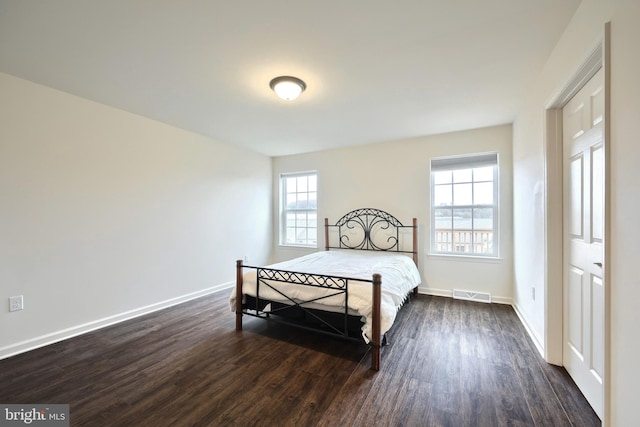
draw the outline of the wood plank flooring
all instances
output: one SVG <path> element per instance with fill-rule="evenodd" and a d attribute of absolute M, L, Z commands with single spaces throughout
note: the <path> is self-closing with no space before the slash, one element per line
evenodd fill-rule
<path fill-rule="evenodd" d="M 383 348 L 381 371 L 376 374 L 369 369 L 369 347 L 245 316 L 243 332 L 234 331 L 234 316 L 229 307 L 227 290 L 88 334 L 0 361 L 0 403 L 70 403 L 71 426 L 434 426 L 597 426 L 600 422 L 564 369 L 543 362 L 510 306 L 476 303 L 421 295 L 412 298 L 399 313 L 389 337 L 390 344 Z"/>

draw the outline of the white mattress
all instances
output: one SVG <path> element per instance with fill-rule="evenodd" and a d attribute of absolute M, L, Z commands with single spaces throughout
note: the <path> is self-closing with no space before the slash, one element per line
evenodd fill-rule
<path fill-rule="evenodd" d="M 320 251 L 306 256 L 266 266 L 275 269 L 370 280 L 375 272 L 382 276 L 381 303 L 381 333 L 387 333 L 394 321 L 398 310 L 404 302 L 411 290 L 421 283 L 419 271 L 411 258 L 405 255 L 386 252 L 380 252 L 345 250 Z M 364 319 L 363 336 L 367 343 L 372 331 L 372 284 L 355 280 L 349 280 L 348 307 L 350 312 L 359 314 Z M 270 284 L 298 302 L 334 293 L 331 289 L 283 283 L 270 282 Z M 329 311 L 344 311 L 344 296 L 340 295 L 316 301 L 302 306 L 325 309 Z M 243 279 L 243 294 L 256 296 L 256 269 L 247 269 Z M 260 285 L 260 298 L 287 303 L 292 303 L 268 286 Z M 233 289 L 230 299 L 231 310 L 235 312 L 235 289 Z"/>

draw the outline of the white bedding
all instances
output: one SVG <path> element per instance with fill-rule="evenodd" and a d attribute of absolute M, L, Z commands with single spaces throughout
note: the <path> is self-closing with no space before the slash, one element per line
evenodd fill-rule
<path fill-rule="evenodd" d="M 381 333 L 386 333 L 394 322 L 397 312 L 412 289 L 419 285 L 421 281 L 419 272 L 412 259 L 405 255 L 386 252 L 352 251 L 331 250 L 313 253 L 309 255 L 267 266 L 274 269 L 370 280 L 375 272 L 382 276 L 381 303 Z M 363 337 L 367 343 L 372 331 L 372 284 L 355 280 L 349 280 L 348 311 L 357 313 L 363 317 Z M 331 289 L 283 283 L 270 282 L 270 284 L 298 302 L 333 293 Z M 331 296 L 331 297 L 313 302 L 313 306 L 324 308 L 329 311 L 344 310 L 344 296 Z M 256 290 L 256 269 L 250 269 L 243 275 L 243 294 L 255 296 Z M 291 304 L 287 299 L 265 285 L 260 285 L 260 298 Z M 236 297 L 234 288 L 230 300 L 231 310 L 235 312 L 235 301 Z M 309 303 L 303 307 L 310 307 Z"/>

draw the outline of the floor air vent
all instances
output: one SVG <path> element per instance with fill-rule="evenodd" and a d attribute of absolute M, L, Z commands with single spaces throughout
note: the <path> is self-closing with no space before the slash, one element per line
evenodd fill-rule
<path fill-rule="evenodd" d="M 491 294 L 482 292 L 478 292 L 455 289 L 453 291 L 453 299 L 457 299 L 487 303 L 491 303 Z"/>

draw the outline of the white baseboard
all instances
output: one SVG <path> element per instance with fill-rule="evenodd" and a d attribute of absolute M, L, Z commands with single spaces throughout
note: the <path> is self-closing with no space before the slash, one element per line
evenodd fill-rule
<path fill-rule="evenodd" d="M 526 331 L 531 338 L 535 346 L 539 352 L 542 357 L 545 358 L 545 353 L 544 346 L 539 336 L 535 332 L 529 325 L 526 319 L 522 314 L 517 304 L 512 304 L 513 308 L 524 327 Z"/>
<path fill-rule="evenodd" d="M 444 290 L 419 286 L 418 291 L 419 294 L 422 294 L 436 296 L 447 297 L 452 298 L 452 291 L 450 290 Z"/>
<path fill-rule="evenodd" d="M 209 288 L 198 291 L 129 311 L 90 322 L 20 342 L 1 348 L 0 349 L 0 360 L 22 353 L 39 348 L 86 333 L 122 322 L 160 310 L 204 296 L 221 290 L 228 289 L 234 286 L 235 282 L 228 282 Z"/>
<path fill-rule="evenodd" d="M 453 291 L 451 290 L 438 289 L 434 288 L 420 287 L 418 289 L 418 293 L 423 294 L 437 296 L 453 298 Z M 512 298 L 507 297 L 503 297 L 491 295 L 491 302 L 494 303 L 512 305 Z"/>

